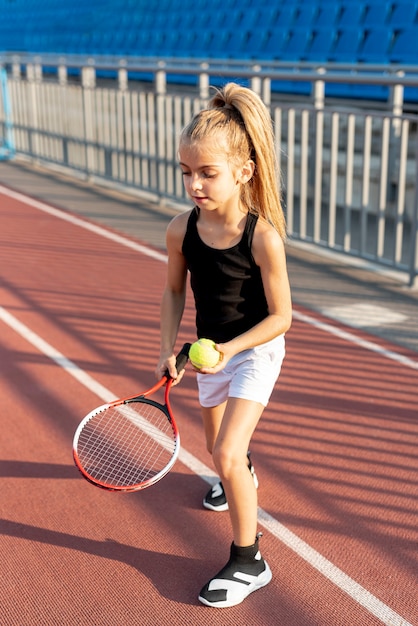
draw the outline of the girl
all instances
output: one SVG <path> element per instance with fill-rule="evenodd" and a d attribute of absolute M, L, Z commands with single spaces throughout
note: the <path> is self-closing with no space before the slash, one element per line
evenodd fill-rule
<path fill-rule="evenodd" d="M 161 308 L 161 352 L 156 374 L 160 379 L 166 367 L 177 384 L 184 373 L 176 371 L 174 348 L 185 302 L 187 272 L 189 271 L 196 309 L 197 336 L 215 340 L 221 359 L 215 367 L 200 370 L 197 377 L 207 447 L 221 480 L 205 497 L 203 505 L 212 510 L 229 510 L 233 537 L 228 564 L 201 589 L 199 600 L 208 606 L 227 607 L 240 603 L 252 592 L 271 581 L 271 571 L 258 548 L 256 478 L 247 453 L 251 438 L 278 377 L 284 355 L 284 334 L 291 325 L 291 301 L 284 249 L 285 221 L 281 205 L 271 117 L 261 99 L 249 89 L 230 82 L 214 96 L 207 109 L 198 113 L 182 132 L 179 145 L 179 157 L 186 191 L 194 205 L 193 209 L 174 218 L 167 229 L 168 273 Z"/>

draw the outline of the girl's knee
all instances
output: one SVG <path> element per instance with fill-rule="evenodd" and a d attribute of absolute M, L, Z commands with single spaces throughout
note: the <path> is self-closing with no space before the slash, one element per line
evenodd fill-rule
<path fill-rule="evenodd" d="M 219 474 L 222 479 L 227 479 L 234 471 L 238 467 L 242 464 L 246 464 L 246 458 L 245 454 L 242 459 L 240 455 L 235 455 L 232 451 L 225 447 L 215 445 L 212 451 L 212 457 Z"/>

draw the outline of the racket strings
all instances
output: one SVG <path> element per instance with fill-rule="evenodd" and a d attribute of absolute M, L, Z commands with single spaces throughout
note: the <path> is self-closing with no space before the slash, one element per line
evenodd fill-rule
<path fill-rule="evenodd" d="M 174 461 L 177 445 L 177 437 L 172 424 L 163 410 L 157 406 L 142 402 L 133 402 L 128 404 L 109 407 L 92 415 L 85 425 L 78 438 L 77 453 L 80 463 L 88 475 L 94 480 L 108 487 L 121 488 L 133 487 L 151 480 L 170 467 Z"/>

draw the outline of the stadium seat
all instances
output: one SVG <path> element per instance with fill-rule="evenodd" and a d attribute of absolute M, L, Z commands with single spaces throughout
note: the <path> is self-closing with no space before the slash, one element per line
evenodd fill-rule
<path fill-rule="evenodd" d="M 318 11 L 313 22 L 314 27 L 324 28 L 326 27 L 330 28 L 334 28 L 338 22 L 342 11 L 341 5 L 337 2 L 331 2 L 333 3 L 319 4 Z"/>
<path fill-rule="evenodd" d="M 234 58 L 246 59 L 251 57 L 251 52 L 248 48 L 247 44 L 248 38 L 248 32 L 237 29 L 235 30 L 231 30 L 225 42 L 225 51 L 229 58 L 233 59 Z"/>
<path fill-rule="evenodd" d="M 389 61 L 393 63 L 401 63 L 418 65 L 417 53 L 418 31 L 418 24 L 413 24 L 407 29 L 401 31 L 395 34 L 393 45 L 391 50 L 389 53 Z"/>
<path fill-rule="evenodd" d="M 389 16 L 391 9 L 392 5 L 388 2 L 383 1 L 375 4 L 369 4 L 366 9 L 363 22 L 364 26 L 367 27 L 373 28 L 379 25 L 382 25 L 388 22 Z"/>
<path fill-rule="evenodd" d="M 260 59 L 261 60 L 277 60 L 279 57 L 287 36 L 287 32 L 280 29 L 277 29 L 267 32 L 261 30 L 252 32 L 248 38 L 247 45 L 251 57 Z"/>
<path fill-rule="evenodd" d="M 389 53 L 393 38 L 393 31 L 388 26 L 384 27 L 377 27 L 365 32 L 365 37 L 356 59 L 361 62 L 372 63 L 387 63 L 389 60 Z"/>
<path fill-rule="evenodd" d="M 207 49 L 215 50 L 215 43 L 213 40 L 213 32 L 207 30 L 198 35 L 191 30 L 185 30 L 181 35 L 178 41 L 178 46 L 176 56 L 184 57 L 201 58 L 207 54 Z M 216 56 L 215 52 L 211 52 L 213 56 Z"/>
<path fill-rule="evenodd" d="M 293 4 L 284 4 L 281 8 L 279 13 L 276 18 L 274 23 L 276 28 L 287 29 L 291 28 L 294 24 L 296 11 L 296 6 Z"/>
<path fill-rule="evenodd" d="M 346 27 L 338 30 L 335 45 L 330 54 L 329 60 L 331 61 L 345 63 L 356 63 L 359 51 L 364 37 L 364 33 L 362 29 L 358 27 Z"/>
<path fill-rule="evenodd" d="M 250 31 L 247 38 L 245 45 L 247 54 L 249 58 L 260 59 L 264 59 L 265 51 L 269 37 L 268 32 L 264 29 L 258 28 Z"/>
<path fill-rule="evenodd" d="M 393 29 L 402 29 L 406 28 L 415 23 L 418 17 L 418 2 L 415 0 L 403 0 L 403 1 L 395 3 L 393 10 L 390 16 L 390 24 Z"/>
<path fill-rule="evenodd" d="M 292 27 L 295 28 L 310 28 L 314 22 L 319 9 L 317 3 L 311 4 L 300 4 L 297 9 L 295 15 L 294 21 Z"/>
<path fill-rule="evenodd" d="M 325 25 L 323 28 L 319 27 L 314 29 L 312 33 L 312 37 L 306 51 L 306 60 L 311 62 L 320 61 L 326 62 L 330 59 L 334 45 L 335 45 L 337 35 L 337 31 Z"/>
<path fill-rule="evenodd" d="M 253 24 L 254 27 L 268 28 L 272 25 L 278 23 L 278 17 L 281 12 L 277 6 L 263 6 L 260 2 L 261 6 L 259 6 L 257 15 L 254 23 Z"/>
<path fill-rule="evenodd" d="M 278 58 L 285 61 L 302 61 L 306 59 L 307 50 L 312 37 L 311 31 L 306 28 L 295 28 L 290 32 L 288 37 L 285 41 L 281 51 L 280 52 Z"/>
<path fill-rule="evenodd" d="M 366 8 L 364 2 L 350 2 L 350 0 L 345 0 L 341 5 L 341 12 L 339 18 L 339 27 L 344 28 L 352 26 L 356 26 L 362 23 L 364 16 Z"/>
<path fill-rule="evenodd" d="M 228 58 L 228 45 L 231 35 L 230 30 L 225 29 L 203 33 L 195 33 L 195 44 L 196 51 L 193 55 L 203 57 L 208 56 L 219 59 Z"/>
<path fill-rule="evenodd" d="M 292 36 L 290 31 L 274 30 L 271 34 L 267 41 L 266 50 L 269 54 L 274 54 L 274 60 L 278 60 L 283 59 L 283 53 L 290 40 Z M 289 60 L 294 60 L 292 59 L 286 59 Z"/>
<path fill-rule="evenodd" d="M 257 27 L 260 12 L 258 7 L 243 8 L 236 16 L 236 27 L 240 29 L 249 30 L 253 28 Z"/>

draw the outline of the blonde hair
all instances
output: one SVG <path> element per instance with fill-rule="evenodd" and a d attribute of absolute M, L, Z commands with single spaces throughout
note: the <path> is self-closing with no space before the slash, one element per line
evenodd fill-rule
<path fill-rule="evenodd" d="M 274 144 L 274 132 L 270 113 L 258 95 L 251 90 L 234 83 L 229 83 L 219 90 L 210 101 L 207 109 L 200 111 L 182 131 L 180 142 L 189 142 L 199 141 L 209 136 L 213 141 L 215 133 L 222 132 L 221 139 L 225 138 L 221 145 L 227 144 L 228 158 L 239 167 L 249 159 L 253 160 L 255 164 L 254 174 L 249 182 L 242 185 L 241 199 L 247 210 L 258 214 L 273 225 L 284 240 L 286 236 L 286 228 L 279 185 L 279 171 Z"/>

